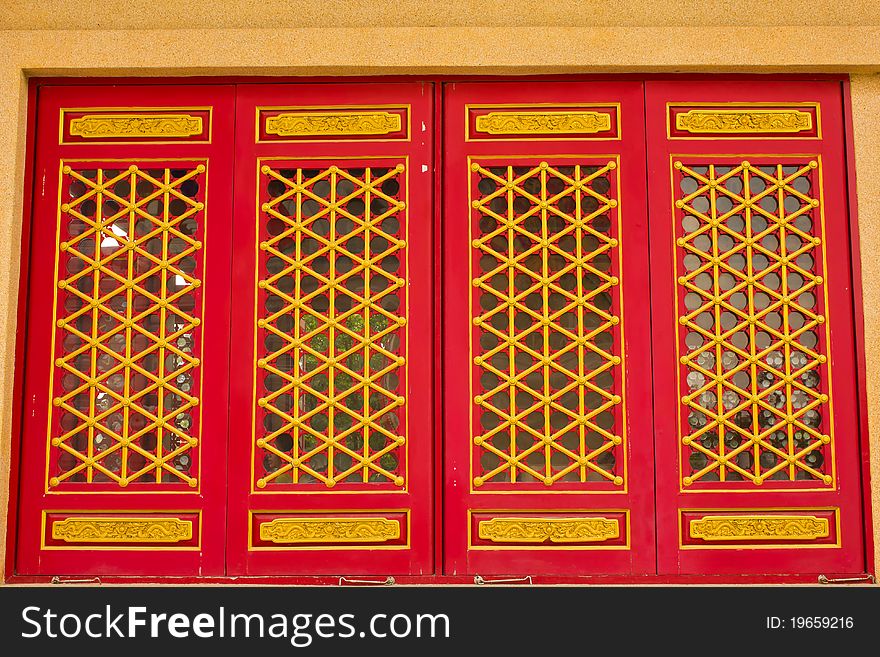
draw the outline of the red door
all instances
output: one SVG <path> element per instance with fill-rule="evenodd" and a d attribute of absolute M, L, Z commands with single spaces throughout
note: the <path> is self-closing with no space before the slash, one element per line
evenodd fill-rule
<path fill-rule="evenodd" d="M 659 566 L 660 573 L 851 573 L 864 571 L 852 306 L 841 91 L 839 82 L 663 82 L 647 82 L 648 178 L 650 199 Z"/>
<path fill-rule="evenodd" d="M 40 86 L 29 273 L 16 573 L 26 575 L 462 575 L 858 573 L 864 566 L 843 121 L 839 82 L 674 81 L 476 82 L 445 84 L 441 102 L 430 83 Z M 437 188 L 434 135 L 442 132 L 443 177 Z M 435 444 L 434 408 L 443 406 L 442 444 Z"/>
<path fill-rule="evenodd" d="M 224 573 L 227 377 L 233 93 L 232 86 L 122 86 L 44 87 L 40 89 L 28 306 L 21 483 L 16 570 L 19 574 L 83 575 L 134 574 L 167 575 L 220 574 Z"/>
<path fill-rule="evenodd" d="M 229 574 L 422 574 L 432 572 L 432 250 L 432 84 L 243 85 L 238 88 L 232 375 L 229 505 Z"/>
<path fill-rule="evenodd" d="M 645 573 L 654 571 L 653 466 L 644 153 L 643 89 L 639 82 L 567 83 L 454 83 L 445 87 L 444 380 L 446 483 L 444 488 L 446 570 L 448 574 L 546 574 Z"/>

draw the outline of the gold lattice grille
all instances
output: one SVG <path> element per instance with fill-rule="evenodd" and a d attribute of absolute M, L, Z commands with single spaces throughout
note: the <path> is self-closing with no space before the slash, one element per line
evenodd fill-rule
<path fill-rule="evenodd" d="M 178 164 L 169 168 L 63 166 L 57 254 L 52 418 L 50 424 L 49 487 L 72 483 L 114 483 L 124 487 L 133 483 L 183 483 L 197 487 L 198 412 L 200 377 L 202 238 L 204 230 L 205 166 Z"/>
<path fill-rule="evenodd" d="M 693 165 L 675 161 L 677 270 L 684 485 L 700 481 L 749 481 L 755 484 L 775 481 L 818 480 L 826 485 L 832 483 L 828 358 L 823 352 L 827 343 L 824 295 L 821 197 L 817 160 L 795 163 L 748 163 Z"/>
<path fill-rule="evenodd" d="M 540 482 L 548 486 L 573 482 L 609 482 L 620 487 L 624 482 L 622 421 L 621 315 L 616 161 L 594 163 L 508 165 L 472 164 L 470 175 L 472 206 L 472 334 L 474 409 L 474 485 Z"/>
<path fill-rule="evenodd" d="M 406 178 L 404 163 L 381 166 L 309 168 L 261 167 L 260 265 L 258 287 L 258 368 L 257 488 L 279 484 L 382 484 L 405 485 L 405 466 L 406 240 Z"/>

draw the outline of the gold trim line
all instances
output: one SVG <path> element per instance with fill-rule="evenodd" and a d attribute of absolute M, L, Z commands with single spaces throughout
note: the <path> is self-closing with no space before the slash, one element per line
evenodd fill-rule
<path fill-rule="evenodd" d="M 776 515 L 728 515 L 726 516 L 706 516 L 690 522 L 689 529 L 690 537 L 710 541 L 790 540 L 813 540 L 829 537 L 829 523 L 827 519 L 812 516 Z"/>
<path fill-rule="evenodd" d="M 52 539 L 73 543 L 171 543 L 191 540 L 193 536 L 192 521 L 175 518 L 122 518 L 100 517 L 75 517 L 52 523 Z"/>
<path fill-rule="evenodd" d="M 284 113 L 266 118 L 265 133 L 284 137 L 293 136 L 382 135 L 401 131 L 401 115 L 385 112 L 312 112 L 308 113 Z"/>
<path fill-rule="evenodd" d="M 319 543 L 382 543 L 400 538 L 400 523 L 386 518 L 277 518 L 269 522 L 260 524 L 259 535 L 262 541 L 286 544 Z"/>
<path fill-rule="evenodd" d="M 568 543 L 599 542 L 620 537 L 618 520 L 599 517 L 591 518 L 496 518 L 478 523 L 478 535 L 480 539 L 500 543 L 543 543 L 549 541 L 553 543 Z"/>
<path fill-rule="evenodd" d="M 611 130 L 611 115 L 607 113 L 591 111 L 506 112 L 500 111 L 477 117 L 475 131 L 495 135 L 526 134 L 592 134 Z"/>
<path fill-rule="evenodd" d="M 69 134 L 86 138 L 162 137 L 187 137 L 199 135 L 203 132 L 202 118 L 188 114 L 122 114 L 102 115 L 94 114 L 72 119 L 69 128 Z"/>
<path fill-rule="evenodd" d="M 693 109 L 676 115 L 676 129 L 692 133 L 797 133 L 813 130 L 812 114 L 803 111 L 774 109 L 763 110 L 747 109 L 724 110 L 708 109 Z"/>

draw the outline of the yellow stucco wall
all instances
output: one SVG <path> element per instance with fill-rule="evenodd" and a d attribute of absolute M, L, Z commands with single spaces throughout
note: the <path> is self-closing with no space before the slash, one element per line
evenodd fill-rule
<path fill-rule="evenodd" d="M 858 207 L 858 220 L 860 239 L 866 360 L 867 411 L 869 428 L 871 499 L 873 512 L 874 552 L 875 573 L 880 572 L 880 260 L 876 256 L 880 241 L 880 142 L 880 75 L 854 75 L 851 79 Z"/>
<path fill-rule="evenodd" d="M 6 523 L 12 423 L 12 395 L 25 151 L 26 79 L 31 76 L 190 75 L 334 75 L 483 73 L 500 74 L 588 72 L 831 72 L 851 74 L 863 278 L 875 544 L 880 545 L 880 262 L 874 254 L 880 249 L 880 59 L 880 4 L 873 1 L 778 0 L 771 5 L 724 0 L 642 0 L 461 0 L 457 2 L 416 0 L 253 0 L 234 1 L 153 0 L 141 4 L 123 0 L 5 0 L 0 7 L 0 338 L 0 558 L 0 582 L 4 576 Z"/>

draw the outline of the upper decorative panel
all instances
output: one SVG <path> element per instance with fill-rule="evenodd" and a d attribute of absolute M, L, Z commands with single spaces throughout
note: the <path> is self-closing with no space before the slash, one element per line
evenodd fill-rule
<path fill-rule="evenodd" d="M 211 108 L 86 108 L 80 109 L 65 109 L 61 112 L 59 144 L 146 143 L 191 142 L 205 143 L 211 140 Z"/>
<path fill-rule="evenodd" d="M 353 106 L 349 107 L 278 107 L 257 109 L 257 142 L 375 141 L 408 141 L 410 136 L 409 115 L 410 106 Z"/>
<path fill-rule="evenodd" d="M 668 134 L 670 139 L 816 139 L 821 138 L 820 113 L 818 103 L 787 104 L 715 104 L 683 103 L 668 105 Z"/>
<path fill-rule="evenodd" d="M 351 164 L 310 164 L 308 168 L 285 161 L 266 163 L 260 169 L 259 260 L 257 326 L 257 403 L 255 445 L 256 489 L 276 491 L 287 483 L 301 490 L 390 487 L 397 489 L 406 486 L 406 367 L 407 277 L 406 220 L 407 171 L 404 162 L 371 160 Z"/>
<path fill-rule="evenodd" d="M 492 105 L 466 106 L 466 141 L 517 140 L 599 140 L 620 139 L 619 128 L 620 109 L 618 104 L 604 105 Z"/>

